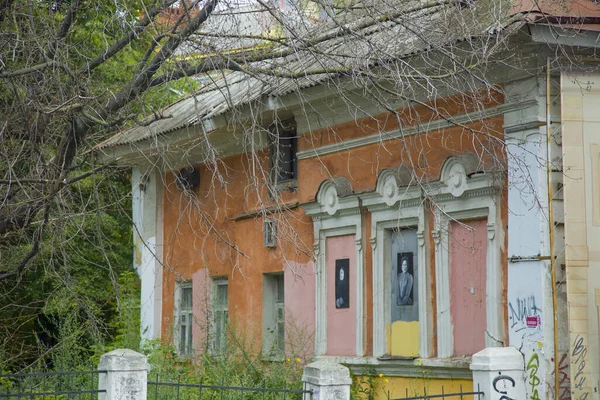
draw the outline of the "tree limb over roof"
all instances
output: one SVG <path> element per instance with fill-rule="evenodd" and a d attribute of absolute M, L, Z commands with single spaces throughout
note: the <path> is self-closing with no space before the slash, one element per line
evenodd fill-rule
<path fill-rule="evenodd" d="M 187 61 L 172 73 L 184 76 L 195 73 L 208 73 L 215 70 L 223 71 L 218 77 L 192 95 L 166 108 L 162 113 L 172 118 L 158 120 L 148 126 L 135 126 L 121 132 L 97 146 L 98 150 L 132 144 L 205 121 L 239 107 L 264 98 L 276 98 L 318 85 L 327 85 L 342 77 L 393 80 L 397 82 L 429 81 L 467 72 L 485 62 L 499 44 L 523 25 L 522 13 L 513 14 L 509 1 L 475 1 L 470 3 L 454 0 L 436 1 L 413 1 L 390 5 L 383 2 L 363 2 L 365 7 L 355 10 L 343 10 L 334 17 L 311 31 L 300 36 L 289 34 L 285 44 L 263 48 L 240 49 L 236 52 L 217 51 L 203 55 L 195 61 Z M 426 56 L 437 51 L 447 58 L 445 64 L 423 63 L 419 68 L 408 61 L 409 57 Z"/>

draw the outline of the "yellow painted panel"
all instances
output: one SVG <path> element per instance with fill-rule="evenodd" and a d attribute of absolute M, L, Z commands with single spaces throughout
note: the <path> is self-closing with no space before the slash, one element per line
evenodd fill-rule
<path fill-rule="evenodd" d="M 567 228 L 565 233 L 566 237 L 565 237 L 567 244 L 565 251 L 566 254 L 567 264 L 569 264 L 571 260 L 578 260 L 582 261 L 584 260 L 588 260 L 588 246 L 574 246 L 569 244 L 568 239 L 569 228 Z M 580 224 L 584 227 L 581 229 L 585 229 L 587 227 L 583 224 Z M 568 221 L 566 221 L 566 222 L 568 226 Z M 570 224 L 574 226 L 574 223 Z M 579 226 L 576 228 L 580 228 Z"/>
<path fill-rule="evenodd" d="M 575 121 L 579 121 L 583 120 L 583 100 L 581 95 L 564 93 L 562 96 L 562 105 L 561 116 L 563 120 Z"/>
<path fill-rule="evenodd" d="M 592 222 L 594 226 L 600 226 L 600 206 L 597 204 L 600 200 L 600 195 L 598 192 L 600 189 L 600 143 L 592 143 L 590 146 L 590 154 L 592 166 L 592 199 L 593 197 L 592 206 Z"/>
<path fill-rule="evenodd" d="M 391 354 L 391 325 L 390 323 L 386 323 L 386 343 L 387 345 L 386 354 Z"/>
<path fill-rule="evenodd" d="M 407 356 L 405 357 L 415 356 L 415 357 L 419 355 L 419 321 L 413 321 L 409 322 L 401 321 L 396 321 L 391 324 L 391 330 L 388 343 L 390 343 L 392 356 Z"/>
<path fill-rule="evenodd" d="M 588 295 L 586 294 L 573 294 L 569 293 L 569 300 L 570 306 L 574 306 L 587 307 L 588 305 Z"/>
<path fill-rule="evenodd" d="M 570 280 L 572 281 L 568 281 L 567 286 L 569 295 L 570 294 L 583 294 L 588 293 L 588 281 L 582 280 Z"/>
<path fill-rule="evenodd" d="M 589 321 L 587 320 L 571 320 L 569 325 L 570 331 L 573 335 L 573 333 L 587 334 L 589 331 Z"/>
<path fill-rule="evenodd" d="M 565 121 L 563 118 L 562 131 L 562 135 L 564 138 L 562 144 L 571 148 L 576 147 L 580 147 L 583 151 L 583 123 L 579 122 Z"/>
<path fill-rule="evenodd" d="M 462 385 L 462 392 L 471 392 L 473 388 L 473 381 L 464 379 L 440 379 L 432 378 L 427 376 L 428 372 L 426 368 L 421 371 L 423 373 L 423 377 L 416 378 L 412 377 L 364 376 L 354 378 L 351 399 L 365 399 L 372 398 L 376 400 L 387 400 L 389 392 L 389 398 L 404 398 L 408 392 L 408 397 L 423 395 L 425 390 L 428 395 L 442 394 L 442 386 L 444 393 L 459 393 Z M 463 400 L 471 400 L 474 396 L 464 396 Z"/>
<path fill-rule="evenodd" d="M 582 266 L 578 266 L 570 265 L 568 269 L 568 279 L 571 280 L 585 280 L 587 283 L 588 277 L 588 271 L 589 269 L 587 265 L 583 267 Z"/>
<path fill-rule="evenodd" d="M 569 309 L 569 316 L 571 320 L 587 320 L 589 317 L 589 311 L 588 307 L 580 307 L 570 306 Z"/>

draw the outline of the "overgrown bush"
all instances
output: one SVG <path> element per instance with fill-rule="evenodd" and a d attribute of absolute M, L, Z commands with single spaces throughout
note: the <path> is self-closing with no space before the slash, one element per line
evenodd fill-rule
<path fill-rule="evenodd" d="M 149 398 L 177 398 L 177 387 L 157 386 L 151 382 L 199 384 L 206 386 L 220 386 L 275 389 L 302 389 L 303 361 L 298 357 L 293 358 L 289 357 L 281 361 L 265 361 L 246 336 L 237 339 L 230 328 L 227 351 L 221 354 L 202 353 L 190 358 L 182 358 L 178 356 L 175 348 L 171 345 L 166 345 L 155 342 L 148 343 L 143 350 L 147 353 L 151 369 L 149 376 Z M 179 398 L 216 398 L 243 399 L 263 398 L 263 392 L 201 388 L 197 387 L 184 387 L 179 389 Z M 264 398 L 273 399 L 284 398 L 283 393 L 266 392 Z M 300 394 L 289 394 L 284 397 L 288 399 L 301 398 Z"/>

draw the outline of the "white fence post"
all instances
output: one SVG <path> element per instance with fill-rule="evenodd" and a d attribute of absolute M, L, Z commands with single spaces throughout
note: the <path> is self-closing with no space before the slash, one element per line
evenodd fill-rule
<path fill-rule="evenodd" d="M 305 390 L 313 390 L 313 395 L 312 400 L 350 400 L 350 386 L 352 382 L 349 369 L 339 364 L 329 360 L 320 360 L 305 366 L 302 379 L 304 383 Z M 310 395 L 305 393 L 304 398 L 306 400 L 310 399 Z"/>
<path fill-rule="evenodd" d="M 470 368 L 473 372 L 473 377 L 474 391 L 481 390 L 484 394 L 483 398 L 487 400 L 523 400 L 527 398 L 526 394 L 524 362 L 523 356 L 515 347 L 496 347 L 494 348 L 487 348 L 479 352 L 472 356 L 472 362 Z"/>
<path fill-rule="evenodd" d="M 146 400 L 147 396 L 147 380 L 148 366 L 146 356 L 129 349 L 118 349 L 102 355 L 97 369 L 108 373 L 100 374 L 98 385 L 99 390 L 104 390 L 107 392 L 98 394 L 98 400 Z"/>

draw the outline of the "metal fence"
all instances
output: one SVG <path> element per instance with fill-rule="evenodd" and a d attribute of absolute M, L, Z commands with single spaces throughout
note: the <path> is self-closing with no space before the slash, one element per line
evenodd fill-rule
<path fill-rule="evenodd" d="M 152 381 L 148 381 L 148 400 L 161 400 L 165 399 L 182 400 L 199 400 L 212 399 L 243 400 L 256 400 L 260 399 L 269 400 L 301 400 L 305 394 L 309 394 L 311 399 L 313 394 L 312 390 L 308 390 L 289 388 L 277 388 L 267 387 L 266 381 L 261 387 L 231 386 L 225 384 L 225 378 L 220 385 L 199 383 L 182 383 L 180 379 L 176 382 L 160 382 L 158 376 Z"/>
<path fill-rule="evenodd" d="M 413 396 L 409 396 L 409 392 L 407 387 L 405 397 L 395 398 L 391 398 L 389 392 L 388 392 L 387 396 L 388 400 L 415 400 L 438 399 L 457 398 L 461 400 L 481 400 L 482 396 L 484 396 L 484 392 L 481 391 L 479 385 L 477 385 L 477 391 L 464 392 L 461 384 L 460 387 L 460 391 L 453 393 L 444 393 L 444 387 L 442 386 L 442 394 L 427 394 L 427 390 L 424 386 L 423 391 L 423 395 Z"/>
<path fill-rule="evenodd" d="M 104 393 L 107 391 L 98 389 L 99 374 L 104 374 L 108 371 L 88 370 L 88 371 L 39 372 L 8 374 L 0 375 L 0 399 L 34 399 L 38 398 L 49 399 L 96 399 L 99 393 Z"/>

